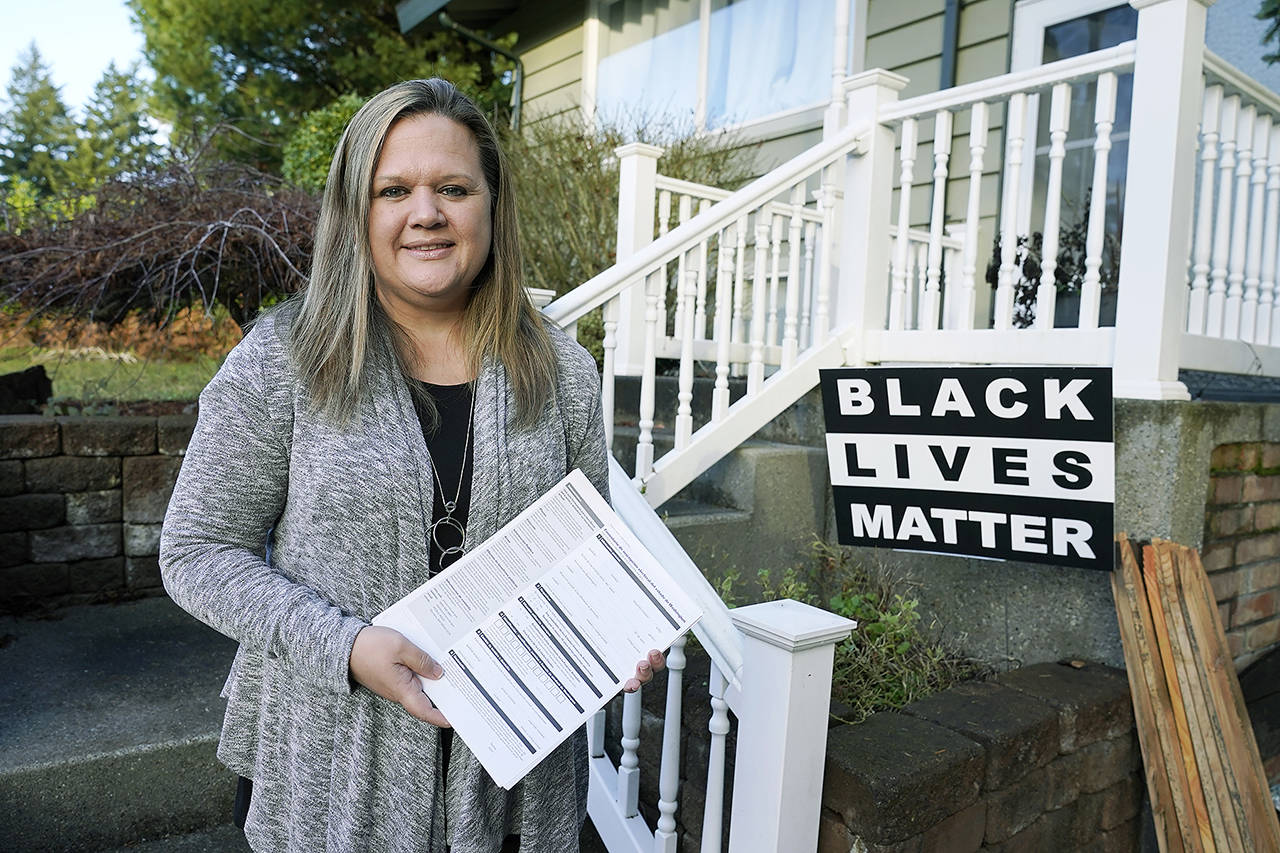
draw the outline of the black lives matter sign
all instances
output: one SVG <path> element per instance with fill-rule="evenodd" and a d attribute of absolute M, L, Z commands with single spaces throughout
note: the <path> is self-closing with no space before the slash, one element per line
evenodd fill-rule
<path fill-rule="evenodd" d="M 842 543 L 1111 570 L 1113 550 L 1114 463 L 1111 371 L 1103 368 L 845 368 L 820 371 L 838 538 Z"/>

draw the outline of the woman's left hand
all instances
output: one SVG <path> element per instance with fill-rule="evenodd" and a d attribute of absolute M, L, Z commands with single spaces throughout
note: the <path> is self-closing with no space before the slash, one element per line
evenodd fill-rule
<path fill-rule="evenodd" d="M 651 680 L 655 672 L 665 669 L 665 658 L 662 652 L 655 650 L 650 650 L 645 660 L 640 661 L 637 665 L 635 675 L 624 684 L 623 691 L 627 693 L 634 693 L 644 684 Z"/>

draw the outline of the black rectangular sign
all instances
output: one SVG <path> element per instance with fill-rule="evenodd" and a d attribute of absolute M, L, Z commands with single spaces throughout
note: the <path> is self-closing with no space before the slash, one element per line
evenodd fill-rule
<path fill-rule="evenodd" d="M 821 371 L 829 468 L 835 501 L 838 538 L 843 543 L 1111 570 L 1113 553 L 1114 465 L 1111 370 L 1103 368 L 898 368 L 834 368 Z"/>

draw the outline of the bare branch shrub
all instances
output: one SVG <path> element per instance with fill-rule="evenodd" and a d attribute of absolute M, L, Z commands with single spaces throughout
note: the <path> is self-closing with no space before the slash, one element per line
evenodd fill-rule
<path fill-rule="evenodd" d="M 220 305 L 241 326 L 267 305 L 304 284 L 318 208 L 317 199 L 278 180 L 240 165 L 175 163 L 166 170 L 100 186 L 95 192 L 95 205 L 63 222 L 40 217 L 19 232 L 0 231 L 0 303 L 8 310 L 67 317 L 114 326 L 135 312 L 162 326 L 185 307 Z"/>

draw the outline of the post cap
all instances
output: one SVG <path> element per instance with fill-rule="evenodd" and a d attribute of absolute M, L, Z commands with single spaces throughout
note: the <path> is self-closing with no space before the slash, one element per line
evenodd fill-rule
<path fill-rule="evenodd" d="M 735 626 L 747 635 L 788 651 L 795 652 L 818 646 L 838 642 L 848 636 L 856 626 L 856 622 L 807 604 L 788 599 L 784 599 L 733 609 L 729 614 Z"/>
<path fill-rule="evenodd" d="M 639 142 L 631 142 L 620 146 L 614 149 L 614 154 L 620 158 L 631 156 L 649 156 L 656 160 L 664 153 L 664 149 L 660 147 L 645 143 Z"/>

